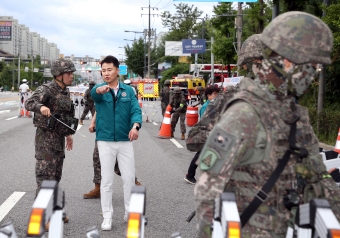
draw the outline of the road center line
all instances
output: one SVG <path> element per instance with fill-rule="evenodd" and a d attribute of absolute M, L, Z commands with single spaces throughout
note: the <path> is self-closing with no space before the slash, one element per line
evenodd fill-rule
<path fill-rule="evenodd" d="M 78 125 L 77 130 L 78 131 L 83 125 Z"/>
<path fill-rule="evenodd" d="M 157 126 L 158 124 L 156 122 L 152 122 L 153 124 Z"/>
<path fill-rule="evenodd" d="M 26 192 L 14 192 L 0 207 L 0 223 L 2 220 L 10 211 L 16 204 Z"/>
<path fill-rule="evenodd" d="M 171 141 L 179 148 L 183 148 L 183 147 L 180 143 L 176 141 L 177 140 L 173 138 L 169 140 Z"/>
<path fill-rule="evenodd" d="M 6 120 L 11 120 L 17 118 L 18 118 L 18 116 L 14 116 L 16 117 L 13 117 L 5 119 Z"/>

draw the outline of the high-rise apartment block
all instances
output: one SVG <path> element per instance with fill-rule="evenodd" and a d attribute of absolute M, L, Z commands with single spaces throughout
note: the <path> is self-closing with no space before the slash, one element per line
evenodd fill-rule
<path fill-rule="evenodd" d="M 60 58 L 60 51 L 55 43 L 49 43 L 48 40 L 42 37 L 38 33 L 29 31 L 29 27 L 19 24 L 17 20 L 10 16 L 0 16 L 0 49 L 14 55 L 20 55 L 21 58 L 28 58 L 29 55 L 35 57 L 39 55 L 41 59 L 46 62 L 51 62 L 56 59 Z"/>

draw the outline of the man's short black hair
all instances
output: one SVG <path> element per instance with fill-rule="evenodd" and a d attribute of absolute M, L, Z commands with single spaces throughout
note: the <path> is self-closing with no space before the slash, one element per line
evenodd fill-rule
<path fill-rule="evenodd" d="M 208 95 L 212 95 L 214 92 L 219 93 L 219 88 L 218 88 L 214 85 L 212 85 L 210 86 L 205 89 L 205 96 L 208 97 Z"/>
<path fill-rule="evenodd" d="M 119 68 L 119 62 L 117 58 L 111 55 L 109 55 L 105 57 L 101 62 L 101 67 L 103 64 L 104 63 L 113 63 L 113 65 L 117 68 Z"/>

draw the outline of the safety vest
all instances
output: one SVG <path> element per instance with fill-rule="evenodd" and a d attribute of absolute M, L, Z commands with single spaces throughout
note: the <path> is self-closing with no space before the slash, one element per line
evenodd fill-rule
<path fill-rule="evenodd" d="M 76 118 L 74 118 L 74 108 L 68 91 L 65 91 L 65 93 L 61 93 L 57 87 L 55 87 L 51 83 L 47 84 L 44 84 L 41 86 L 45 92 L 43 100 L 43 104 L 50 109 L 51 114 L 66 124 L 71 127 L 76 128 L 76 123 L 78 123 Z M 39 113 L 35 113 L 33 122 L 35 126 L 48 130 L 57 132 L 60 135 L 65 136 L 76 133 L 75 132 L 56 120 L 51 117 L 46 117 Z"/>

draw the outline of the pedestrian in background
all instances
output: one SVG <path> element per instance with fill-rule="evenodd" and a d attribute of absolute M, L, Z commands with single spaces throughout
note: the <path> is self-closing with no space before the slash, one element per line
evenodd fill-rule
<path fill-rule="evenodd" d="M 169 104 L 172 108 L 171 128 L 171 137 L 174 137 L 174 134 L 175 128 L 179 118 L 180 118 L 180 120 L 181 140 L 185 140 L 186 127 L 185 124 L 186 111 L 187 107 L 186 100 L 184 95 L 181 91 L 179 87 L 174 87 L 174 92 L 171 97 L 170 100 Z"/>
<path fill-rule="evenodd" d="M 208 87 L 205 90 L 205 97 L 208 99 L 203 105 L 200 109 L 199 112 L 200 118 L 202 118 L 205 111 L 210 102 L 214 100 L 217 96 L 219 93 L 219 88 L 218 88 L 213 85 Z M 187 183 L 192 184 L 194 185 L 196 182 L 195 176 L 196 170 L 198 166 L 196 163 L 197 163 L 197 160 L 200 154 L 200 151 L 198 151 L 194 156 L 189 166 L 188 171 L 184 179 Z"/>
<path fill-rule="evenodd" d="M 170 80 L 165 80 L 164 82 L 164 86 L 161 90 L 160 94 L 161 104 L 162 115 L 164 118 L 164 115 L 166 108 L 169 103 L 170 95 Z"/>
<path fill-rule="evenodd" d="M 112 225 L 113 209 L 112 202 L 115 159 L 117 156 L 123 182 L 125 211 L 124 220 L 127 221 L 127 217 L 130 200 L 131 189 L 135 182 L 135 168 L 133 144 L 131 142 L 138 139 L 138 132 L 142 123 L 142 116 L 140 107 L 133 90 L 130 86 L 123 84 L 118 81 L 119 65 L 118 59 L 112 56 L 107 56 L 101 61 L 102 75 L 104 83 L 97 85 L 91 90 L 91 94 L 96 104 L 96 142 L 97 140 L 101 167 L 101 182 L 100 186 L 102 211 L 104 220 L 101 226 L 102 230 L 112 230 Z"/>
<path fill-rule="evenodd" d="M 95 113 L 95 105 L 90 93 L 95 84 L 95 82 L 94 81 L 90 81 L 89 84 L 89 88 L 87 89 L 86 90 L 84 95 L 85 107 L 80 119 L 79 124 L 84 126 L 83 121 L 90 110 L 93 119 L 93 117 Z"/>

